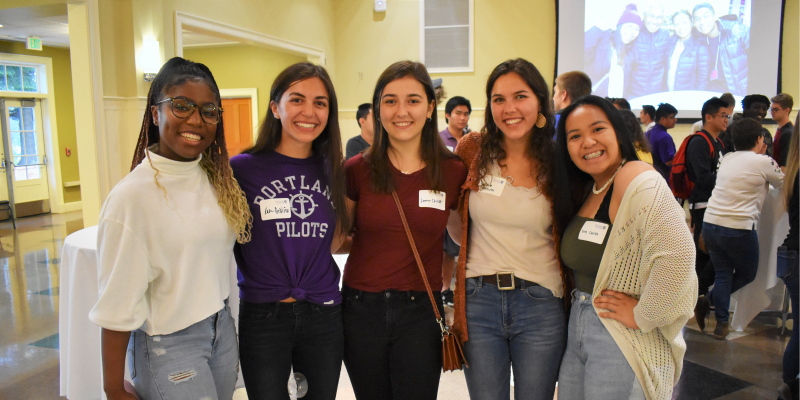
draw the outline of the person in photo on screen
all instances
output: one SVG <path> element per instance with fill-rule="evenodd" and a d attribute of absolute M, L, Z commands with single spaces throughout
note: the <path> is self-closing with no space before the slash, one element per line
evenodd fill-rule
<path fill-rule="evenodd" d="M 789 114 L 790 114 L 793 106 L 793 99 L 791 95 L 785 93 L 781 93 L 771 98 L 772 103 L 770 107 L 770 111 L 773 119 L 778 125 L 778 130 L 775 134 L 773 148 L 773 156 L 779 163 L 780 167 L 785 167 L 787 162 L 789 144 L 790 144 L 794 126 L 791 121 Z"/>
<path fill-rule="evenodd" d="M 560 112 L 575 100 L 586 95 L 591 94 L 592 88 L 592 82 L 588 75 L 581 71 L 569 71 L 558 76 L 555 80 L 553 88 L 553 103 L 555 115 L 555 124 L 557 127 L 560 117 Z"/>
<path fill-rule="evenodd" d="M 714 8 L 708 3 L 696 4 L 692 12 L 693 23 L 698 35 L 699 40 L 708 47 L 709 57 L 709 84 L 706 90 L 714 92 L 728 92 L 742 96 L 747 94 L 748 72 L 748 55 L 750 40 L 750 28 L 740 22 L 737 15 L 727 15 L 717 18 Z"/>
<path fill-rule="evenodd" d="M 237 379 L 239 358 L 235 326 L 228 303 L 234 244 L 249 242 L 252 218 L 246 199 L 232 173 L 226 149 L 219 89 L 210 71 L 205 65 L 174 57 L 164 64 L 152 82 L 130 173 L 117 184 L 109 194 L 99 216 L 97 257 L 99 277 L 99 299 L 89 315 L 90 320 L 102 328 L 103 388 L 109 400 L 135 399 L 133 392 L 142 400 L 204 398 L 232 399 Z M 134 388 L 123 382 L 126 353 Z"/>
<path fill-rule="evenodd" d="M 709 61 L 708 48 L 693 32 L 692 17 L 688 10 L 680 10 L 672 16 L 674 35 L 670 40 L 669 51 L 669 59 L 666 79 L 668 91 L 686 91 L 691 90 L 704 91 L 708 83 L 708 67 Z"/>
<path fill-rule="evenodd" d="M 617 22 L 615 29 L 603 30 L 596 26 L 592 27 L 585 32 L 584 49 L 584 71 L 590 77 L 592 84 L 592 94 L 603 97 L 623 97 L 626 85 L 630 83 L 625 80 L 630 74 L 630 69 L 633 58 L 632 54 L 635 40 L 639 34 L 642 27 L 642 21 L 637 11 L 637 6 L 632 3 L 627 5 Z"/>
<path fill-rule="evenodd" d="M 656 111 L 656 124 L 648 131 L 646 135 L 651 147 L 654 168 L 661 174 L 664 179 L 668 182 L 673 159 L 676 151 L 674 142 L 672 137 L 667 131 L 675 126 L 677 120 L 676 116 L 678 112 L 676 108 L 668 103 L 661 103 Z"/>
<path fill-rule="evenodd" d="M 349 228 L 349 218 L 346 212 L 342 146 L 339 129 L 337 96 L 330 78 L 323 66 L 302 62 L 287 67 L 275 79 L 269 94 L 270 102 L 254 146 L 231 158 L 231 167 L 245 194 L 254 219 L 251 242 L 234 246 L 240 287 L 239 334 L 242 373 L 248 398 L 274 400 L 287 398 L 287 380 L 292 370 L 305 376 L 309 385 L 305 398 L 335 400 L 343 357 L 343 333 L 339 282 L 340 272 L 332 256 L 345 239 Z"/>
<path fill-rule="evenodd" d="M 372 143 L 374 139 L 373 124 L 372 118 L 374 117 L 372 113 L 371 104 L 369 103 L 364 103 L 358 106 L 356 114 L 357 123 L 360 129 L 360 134 L 348 140 L 346 147 L 346 159 L 349 159 L 360 153 L 369 147 Z"/>
<path fill-rule="evenodd" d="M 604 100 L 595 96 L 585 96 L 566 109 L 559 129 L 554 162 L 554 234 L 562 262 L 574 272 L 576 289 L 569 293 L 572 304 L 569 320 L 567 346 L 558 376 L 558 400 L 603 400 L 634 399 L 669 400 L 681 374 L 686 345 L 681 332 L 692 313 L 696 298 L 696 277 L 693 270 L 694 249 L 683 211 L 675 200 L 667 183 L 650 165 L 638 160 L 634 145 L 619 112 Z"/>
<path fill-rule="evenodd" d="M 639 115 L 640 117 L 641 124 L 645 125 L 644 132 L 648 132 L 655 124 L 655 118 L 656 110 L 654 106 L 650 105 L 643 105 Z"/>
<path fill-rule="evenodd" d="M 715 270 L 714 288 L 698 301 L 698 308 L 703 303 L 702 311 L 708 312 L 709 305 L 715 306 L 716 326 L 713 335 L 716 340 L 724 340 L 729 332 L 729 317 L 730 295 L 756 279 L 759 261 L 759 245 L 757 232 L 754 228 L 758 222 L 760 211 L 769 185 L 779 189 L 783 184 L 784 175 L 776 161 L 763 153 L 766 147 L 759 122 L 750 118 L 743 118 L 732 126 L 732 138 L 736 151 L 722 157 L 716 176 L 716 181 L 705 212 L 702 235 Z M 698 322 L 706 316 L 698 313 Z"/>
<path fill-rule="evenodd" d="M 626 98 L 635 98 L 665 91 L 664 76 L 668 62 L 670 43 L 670 34 L 668 30 L 662 28 L 665 20 L 665 11 L 663 2 L 656 0 L 651 0 L 645 5 L 643 15 L 643 23 L 644 27 L 634 42 L 633 53 L 633 58 L 630 71 L 630 76 L 625 80 L 629 80 Z"/>
<path fill-rule="evenodd" d="M 637 155 L 640 160 L 652 165 L 653 161 L 649 142 L 645 137 L 638 119 L 632 111 L 624 110 L 620 110 L 620 113 L 626 126 L 628 132 L 636 150 Z"/>

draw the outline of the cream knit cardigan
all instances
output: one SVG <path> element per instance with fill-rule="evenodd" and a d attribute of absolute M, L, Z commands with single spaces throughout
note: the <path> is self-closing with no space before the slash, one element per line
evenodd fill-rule
<path fill-rule="evenodd" d="M 670 399 L 673 388 L 679 379 L 686 347 L 681 331 L 688 319 L 692 317 L 697 297 L 697 279 L 694 267 L 695 251 L 692 237 L 686 223 L 684 210 L 679 206 L 662 176 L 657 171 L 646 171 L 637 176 L 628 186 L 620 204 L 606 248 L 600 264 L 592 296 L 599 296 L 602 290 L 609 289 L 625 293 L 640 300 L 634 310 L 634 318 L 640 329 L 630 329 L 615 320 L 605 318 L 601 319 L 634 371 L 648 399 Z"/>

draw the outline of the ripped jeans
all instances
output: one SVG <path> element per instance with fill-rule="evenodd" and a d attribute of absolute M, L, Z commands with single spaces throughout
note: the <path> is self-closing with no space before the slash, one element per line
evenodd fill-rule
<path fill-rule="evenodd" d="M 128 356 L 129 368 L 137 394 L 141 400 L 231 400 L 238 375 L 238 347 L 234 322 L 226 299 L 224 308 L 209 317 L 182 330 L 166 335 L 148 336 L 142 329 L 132 332 L 128 348 Z"/>

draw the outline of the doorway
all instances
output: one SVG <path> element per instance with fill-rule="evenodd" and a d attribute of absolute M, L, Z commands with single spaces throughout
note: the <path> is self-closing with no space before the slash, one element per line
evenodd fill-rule
<path fill-rule="evenodd" d="M 5 173 L 5 183 L 0 183 L 0 200 L 9 201 L 17 218 L 32 215 L 47 213 L 51 212 L 48 188 L 48 166 L 44 147 L 45 143 L 41 104 L 41 99 L 32 99 L 0 98 L 0 115 L 3 119 L 2 128 L 2 158 L 0 170 Z"/>
<path fill-rule="evenodd" d="M 224 111 L 224 116 L 223 120 L 226 146 L 230 157 L 239 154 L 244 150 L 252 146 L 253 142 L 252 109 L 252 98 L 247 97 L 243 98 L 222 98 L 221 105 Z"/>

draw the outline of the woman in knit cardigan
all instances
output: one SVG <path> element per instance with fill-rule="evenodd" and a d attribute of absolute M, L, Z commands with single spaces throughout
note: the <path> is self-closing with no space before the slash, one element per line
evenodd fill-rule
<path fill-rule="evenodd" d="M 576 288 L 573 292 L 567 347 L 559 372 L 559 399 L 670 399 L 674 385 L 678 380 L 686 347 L 680 331 L 692 315 L 696 299 L 697 281 L 694 269 L 695 252 L 691 235 L 685 222 L 684 212 L 674 199 L 666 182 L 651 166 L 639 160 L 619 112 L 607 100 L 594 96 L 586 96 L 564 110 L 557 134 L 554 180 L 555 190 L 554 202 L 556 235 L 562 262 L 574 271 Z"/>

